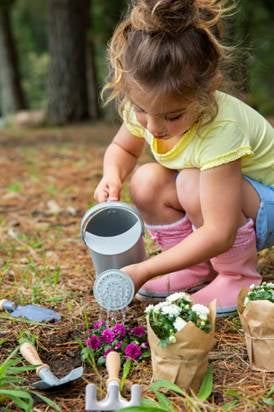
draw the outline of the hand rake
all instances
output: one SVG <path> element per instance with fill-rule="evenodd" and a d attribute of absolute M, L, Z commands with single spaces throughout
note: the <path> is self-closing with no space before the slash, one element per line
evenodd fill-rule
<path fill-rule="evenodd" d="M 88 384 L 86 387 L 86 403 L 85 410 L 89 412 L 96 411 L 111 411 L 132 406 L 139 406 L 141 403 L 141 385 L 137 384 L 134 384 L 131 389 L 131 400 L 129 401 L 122 397 L 120 393 L 119 386 L 120 357 L 118 353 L 113 351 L 107 355 L 106 360 L 106 366 L 108 373 L 109 377 L 107 383 L 107 393 L 106 397 L 102 400 L 97 400 L 96 395 L 96 384 Z"/>

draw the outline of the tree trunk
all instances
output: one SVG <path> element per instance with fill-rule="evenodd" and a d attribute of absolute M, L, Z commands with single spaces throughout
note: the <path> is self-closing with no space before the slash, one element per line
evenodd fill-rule
<path fill-rule="evenodd" d="M 1 6 L 0 9 L 0 78 L 0 98 L 2 115 L 4 116 L 25 108 L 25 101 L 23 92 L 21 87 L 17 56 L 10 23 L 10 18 L 8 6 Z"/>
<path fill-rule="evenodd" d="M 89 0 L 49 0 L 49 53 L 50 57 L 49 74 L 49 92 L 48 115 L 50 123 L 55 124 L 63 124 L 82 120 L 88 118 L 88 102 L 87 79 L 86 48 L 86 38 L 89 14 Z"/>
<path fill-rule="evenodd" d="M 99 102 L 99 94 L 97 78 L 95 63 L 95 58 L 94 47 L 93 43 L 90 39 L 87 43 L 87 75 L 88 91 L 89 113 L 90 119 L 94 120 L 98 119 L 100 115 Z"/>

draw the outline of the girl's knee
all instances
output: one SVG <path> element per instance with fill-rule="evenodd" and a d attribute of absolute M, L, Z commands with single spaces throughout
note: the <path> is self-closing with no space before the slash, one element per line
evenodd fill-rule
<path fill-rule="evenodd" d="M 137 207 L 142 208 L 146 206 L 153 207 L 151 206 L 159 196 L 159 194 L 164 192 L 166 188 L 170 183 L 173 177 L 174 183 L 174 192 L 175 190 L 175 173 L 169 170 L 164 168 L 156 163 L 149 163 L 139 167 L 132 176 L 129 187 L 130 193 L 133 201 Z"/>

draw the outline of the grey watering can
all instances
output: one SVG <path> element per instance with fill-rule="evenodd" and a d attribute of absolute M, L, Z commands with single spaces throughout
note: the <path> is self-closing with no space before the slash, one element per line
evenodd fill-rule
<path fill-rule="evenodd" d="M 127 203 L 115 201 L 108 201 L 96 205 L 87 211 L 83 217 L 81 223 L 81 236 L 87 247 L 91 256 L 96 272 L 96 277 L 93 290 L 95 297 L 100 305 L 109 310 L 117 310 L 127 306 L 134 296 L 134 284 L 128 275 L 118 270 L 122 267 L 145 260 L 145 254 L 143 237 L 144 233 L 144 223 L 137 209 Z"/>

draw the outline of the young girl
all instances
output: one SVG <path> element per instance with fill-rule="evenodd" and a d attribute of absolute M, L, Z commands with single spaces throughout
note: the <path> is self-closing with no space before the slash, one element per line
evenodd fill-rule
<path fill-rule="evenodd" d="M 208 304 L 212 299 L 217 298 L 218 314 L 228 314 L 235 311 L 237 298 L 240 288 L 261 283 L 261 277 L 256 268 L 256 251 L 274 245 L 274 132 L 270 124 L 257 112 L 238 99 L 219 91 L 223 79 L 220 67 L 227 50 L 219 41 L 219 23 L 225 9 L 220 0 L 135 0 L 125 19 L 116 28 L 109 49 L 111 68 L 111 79 L 105 88 L 111 91 L 109 99 L 117 98 L 124 122 L 105 153 L 103 178 L 95 190 L 95 198 L 99 203 L 108 199 L 119 200 L 122 184 L 133 169 L 147 141 L 156 161 L 139 167 L 132 176 L 130 187 L 132 199 L 142 214 L 152 238 L 157 240 L 163 252 L 143 262 L 122 268 L 133 279 L 140 298 L 162 298 L 177 291 L 196 291 L 192 296 L 197 303 Z"/>

